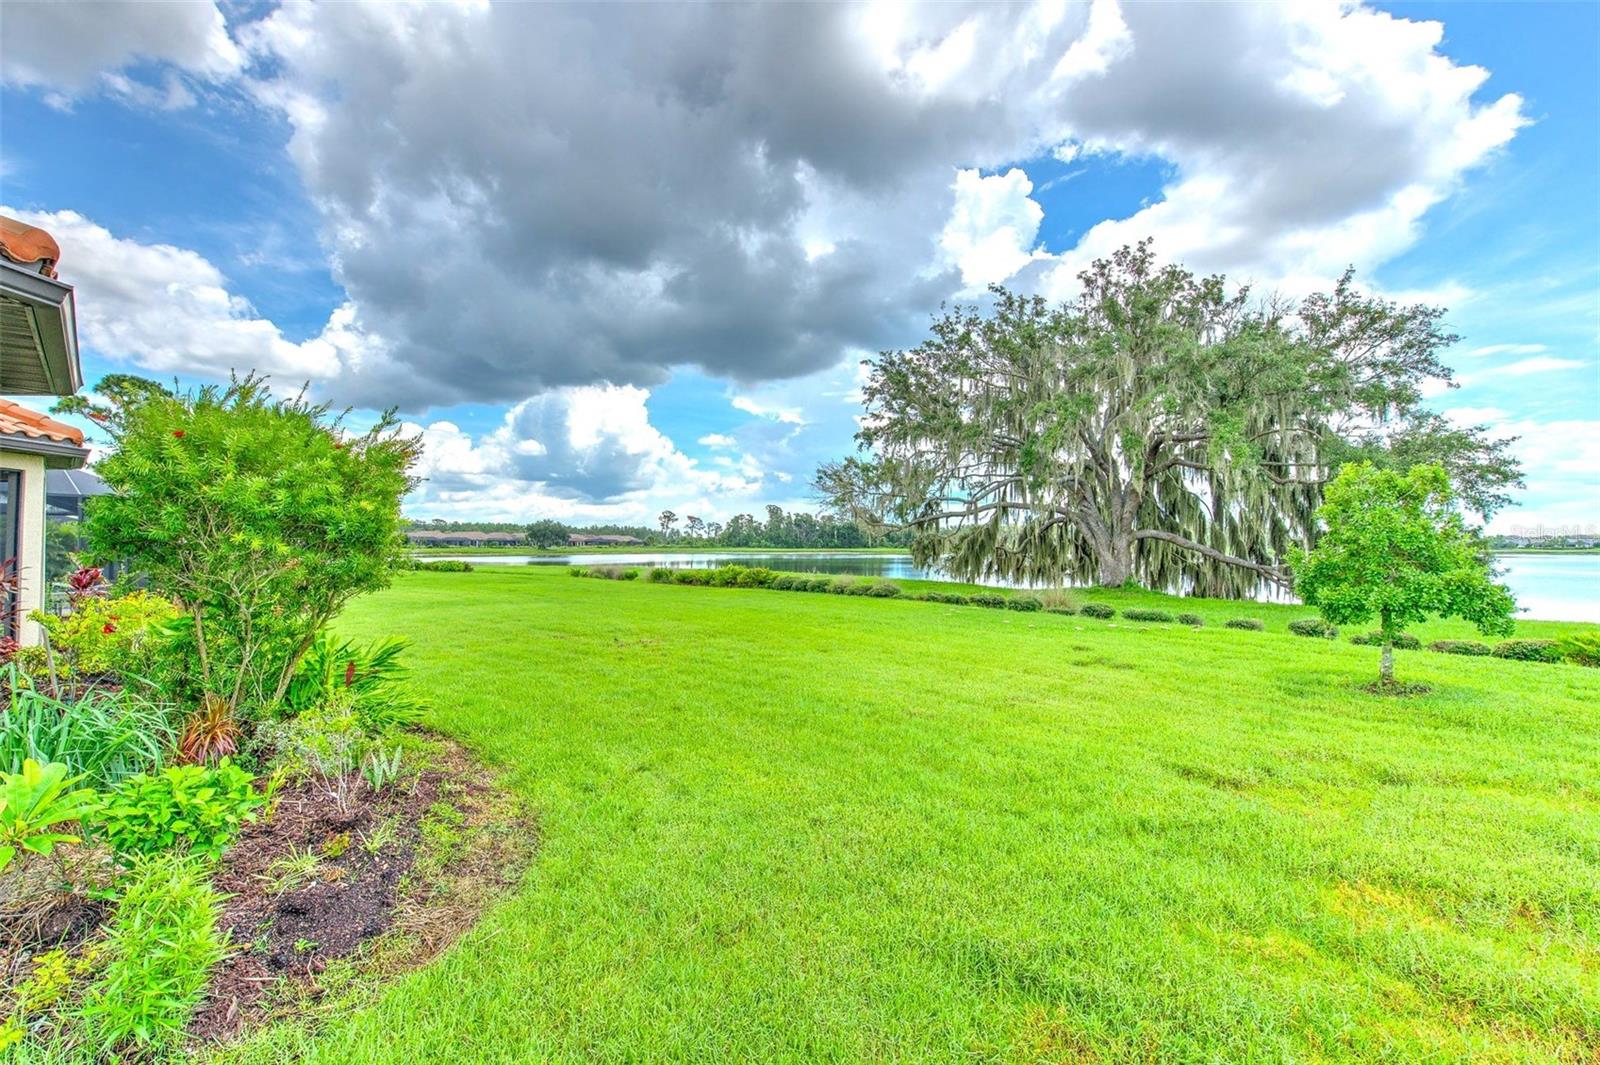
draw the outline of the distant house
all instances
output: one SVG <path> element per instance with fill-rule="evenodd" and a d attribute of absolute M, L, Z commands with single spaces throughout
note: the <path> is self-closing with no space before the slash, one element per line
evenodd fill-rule
<path fill-rule="evenodd" d="M 522 545 L 526 543 L 525 536 L 517 533 L 496 531 L 463 530 L 409 529 L 404 533 L 410 545 L 434 547 L 444 546 L 473 547 Z"/>
<path fill-rule="evenodd" d="M 644 541 L 636 537 L 625 535 L 601 535 L 572 533 L 568 535 L 568 547 L 639 546 L 644 546 Z"/>

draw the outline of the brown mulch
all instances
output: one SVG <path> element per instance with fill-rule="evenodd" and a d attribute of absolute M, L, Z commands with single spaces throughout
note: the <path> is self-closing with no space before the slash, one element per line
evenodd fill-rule
<path fill-rule="evenodd" d="M 516 882 L 537 844 L 537 825 L 517 816 L 507 822 L 504 797 L 481 782 L 485 774 L 457 746 L 448 745 L 422 770 L 375 794 L 361 781 L 343 809 L 318 780 L 283 787 L 270 818 L 247 828 L 225 854 L 214 885 L 228 896 L 219 928 L 231 935 L 235 951 L 217 968 L 207 998 L 190 1023 L 191 1034 L 205 1040 L 226 1040 L 282 1011 L 291 1000 L 317 995 L 316 978 L 333 961 L 364 954 L 364 944 L 398 925 L 407 941 L 384 960 L 389 968 L 406 968 L 429 958 L 468 928 L 495 891 Z M 423 823 L 432 817 L 458 840 L 447 855 L 428 853 Z M 310 852 L 320 859 L 309 876 L 288 876 L 281 861 Z M 457 890 L 466 875 L 472 878 L 471 889 Z"/>

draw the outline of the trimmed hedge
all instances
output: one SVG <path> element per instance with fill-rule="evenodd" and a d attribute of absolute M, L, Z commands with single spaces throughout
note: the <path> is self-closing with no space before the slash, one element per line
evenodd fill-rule
<path fill-rule="evenodd" d="M 1175 617 L 1178 623 L 1194 627 L 1204 627 L 1205 621 L 1201 615 L 1190 613 L 1180 613 Z"/>
<path fill-rule="evenodd" d="M 1566 662 L 1576 665 L 1592 668 L 1600 668 L 1600 632 L 1583 631 L 1563 638 L 1559 641 L 1559 648 Z"/>
<path fill-rule="evenodd" d="M 1492 652 L 1494 657 L 1512 660 L 1547 663 L 1559 663 L 1564 659 L 1559 645 L 1556 640 L 1544 639 L 1513 639 L 1504 641 L 1495 646 Z"/>
<path fill-rule="evenodd" d="M 871 597 L 882 598 L 893 598 L 902 596 L 902 590 L 900 586 L 890 581 L 884 581 L 871 585 L 865 593 Z"/>
<path fill-rule="evenodd" d="M 442 559 L 415 561 L 411 568 L 420 571 L 461 573 L 473 571 L 474 567 L 469 563 L 461 560 L 446 560 Z"/>
<path fill-rule="evenodd" d="M 1263 631 L 1265 627 L 1261 620 L 1252 618 L 1233 618 L 1225 622 L 1226 628 L 1250 631 Z"/>
<path fill-rule="evenodd" d="M 1117 611 L 1108 605 L 1101 603 L 1088 603 L 1081 608 L 1080 612 L 1083 616 L 1105 620 L 1116 616 Z"/>
<path fill-rule="evenodd" d="M 1321 638 L 1331 640 L 1336 639 L 1338 635 L 1338 628 L 1332 624 L 1321 618 L 1302 618 L 1291 621 L 1288 625 L 1288 630 L 1293 634 L 1305 637 Z"/>
<path fill-rule="evenodd" d="M 1158 623 L 1173 623 L 1177 620 L 1172 614 L 1164 610 L 1144 608 L 1127 608 L 1122 611 L 1122 617 L 1128 620 Z"/>
<path fill-rule="evenodd" d="M 1077 615 L 1080 611 L 1079 607 L 1069 604 L 1046 606 L 1045 611 L 1052 614 L 1070 616 Z"/>
<path fill-rule="evenodd" d="M 648 580 L 653 583 L 668 583 L 672 582 L 673 576 L 673 570 L 666 567 L 655 567 L 650 570 L 648 576 Z"/>
<path fill-rule="evenodd" d="M 1440 653 L 1471 656 L 1489 656 L 1492 652 L 1488 644 L 1479 641 L 1446 639 L 1435 641 L 1428 645 L 1428 650 Z"/>
<path fill-rule="evenodd" d="M 1009 598 L 1006 603 L 1006 609 L 1023 612 L 1037 612 L 1044 610 L 1044 601 L 1036 595 L 1016 595 Z"/>
<path fill-rule="evenodd" d="M 1413 634 L 1405 633 L 1399 633 L 1394 636 L 1392 642 L 1394 649 L 1415 650 L 1420 649 L 1421 645 L 1420 639 Z M 1365 646 L 1381 646 L 1384 641 L 1383 635 L 1379 630 L 1350 636 L 1350 643 Z"/>
<path fill-rule="evenodd" d="M 970 596 L 968 602 L 972 605 L 994 609 L 1005 609 L 1007 597 L 992 593 L 978 593 Z"/>

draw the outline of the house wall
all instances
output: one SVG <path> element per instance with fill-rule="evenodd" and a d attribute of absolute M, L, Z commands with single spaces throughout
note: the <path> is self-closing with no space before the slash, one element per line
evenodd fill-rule
<path fill-rule="evenodd" d="M 26 618 L 28 614 L 41 607 L 44 598 L 45 560 L 45 466 L 43 456 L 0 450 L 0 468 L 22 471 L 22 508 L 20 520 L 20 543 L 18 566 L 21 578 L 21 623 L 20 642 L 25 646 L 39 643 L 42 638 L 41 626 Z"/>

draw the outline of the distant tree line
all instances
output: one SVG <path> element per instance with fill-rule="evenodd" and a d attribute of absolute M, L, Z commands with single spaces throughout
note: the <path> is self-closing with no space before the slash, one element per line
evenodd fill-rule
<path fill-rule="evenodd" d="M 802 512 L 787 512 L 777 505 L 767 505 L 764 520 L 750 514 L 738 514 L 721 523 L 691 515 L 681 518 L 671 510 L 662 511 L 656 527 L 618 524 L 571 524 L 547 518 L 525 523 L 457 521 L 408 519 L 406 529 L 428 529 L 446 532 L 474 530 L 524 533 L 531 544 L 543 547 L 565 546 L 571 534 L 632 536 L 652 546 L 675 545 L 754 548 L 854 548 L 909 545 L 913 534 L 910 530 L 895 530 L 880 534 L 849 518 Z"/>

